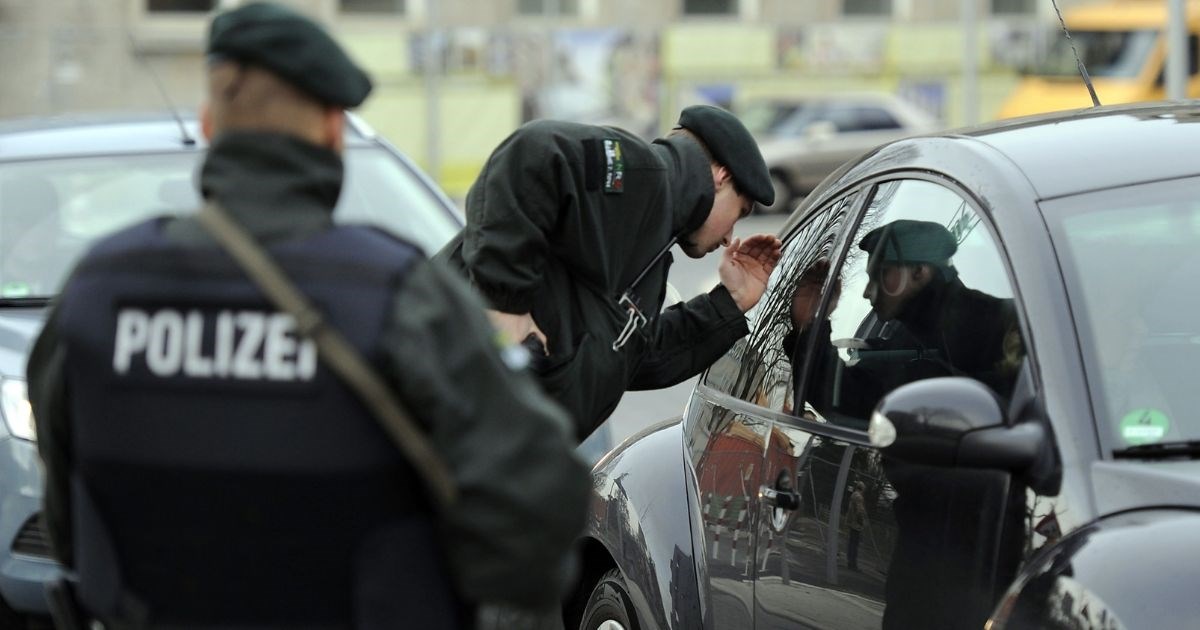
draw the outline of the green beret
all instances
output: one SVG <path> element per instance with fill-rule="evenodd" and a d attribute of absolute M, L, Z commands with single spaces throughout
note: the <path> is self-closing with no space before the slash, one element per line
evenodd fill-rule
<path fill-rule="evenodd" d="M 260 67 L 275 74 L 302 91 L 327 104 L 349 108 L 361 104 L 373 88 L 371 80 L 327 33 L 313 21 L 287 8 L 268 2 L 254 2 L 218 15 L 212 20 L 207 52 L 211 61 L 227 60 Z"/>
<path fill-rule="evenodd" d="M 753 200 L 765 205 L 773 204 L 775 195 L 768 170 L 757 144 L 748 130 L 733 114 L 721 108 L 705 105 L 686 107 L 681 113 L 677 127 L 689 130 L 703 141 L 715 160 L 729 170 L 738 189 Z"/>
<path fill-rule="evenodd" d="M 873 264 L 886 263 L 900 264 L 915 263 L 926 263 L 940 265 L 946 263 L 957 250 L 957 241 L 945 226 L 934 222 L 900 219 L 876 228 L 863 237 L 859 243 L 859 248 L 869 253 Z"/>

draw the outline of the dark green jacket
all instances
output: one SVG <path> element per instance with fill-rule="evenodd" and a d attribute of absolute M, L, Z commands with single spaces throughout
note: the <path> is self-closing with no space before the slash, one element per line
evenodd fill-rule
<path fill-rule="evenodd" d="M 574 455 L 567 415 L 541 392 L 533 377 L 509 368 L 501 358 L 480 302 L 468 286 L 441 264 L 425 261 L 416 264 L 395 296 L 382 341 L 380 371 L 430 435 L 433 445 L 448 465 L 460 491 L 460 502 L 443 520 L 446 549 L 464 597 L 472 601 L 496 601 L 534 606 L 554 602 L 565 583 L 571 545 L 582 530 L 590 485 L 586 466 Z M 342 183 L 342 161 L 336 154 L 285 135 L 237 133 L 224 135 L 213 145 L 200 178 L 205 196 L 218 200 L 240 224 L 262 241 L 300 238 L 329 228 Z M 70 392 L 64 374 L 64 349 L 58 336 L 56 308 L 35 344 L 27 369 L 30 399 L 35 415 L 46 475 L 45 512 L 52 543 L 58 557 L 69 567 L 74 563 L 68 485 L 73 463 L 68 399 Z M 169 236 L 183 243 L 205 244 L 213 241 L 193 218 L 179 218 L 167 226 Z M 403 211 L 403 200 L 397 200 L 397 211 Z"/>
<path fill-rule="evenodd" d="M 626 390 L 668 387 L 700 373 L 748 331 L 744 317 L 724 286 L 659 313 L 665 298 L 670 254 L 654 259 L 676 239 L 702 225 L 712 208 L 714 192 L 709 161 L 697 142 L 681 136 L 648 143 L 620 129 L 553 121 L 535 121 L 520 128 L 494 151 L 466 198 L 467 228 L 438 255 L 460 268 L 498 311 L 530 314 L 549 340 L 549 358 L 536 368 L 544 388 L 572 412 L 582 439 L 610 414 Z M 632 291 L 639 307 L 651 320 L 618 352 L 611 347 L 627 320 L 627 312 L 617 304 L 620 297 L 649 265 L 647 273 Z"/>

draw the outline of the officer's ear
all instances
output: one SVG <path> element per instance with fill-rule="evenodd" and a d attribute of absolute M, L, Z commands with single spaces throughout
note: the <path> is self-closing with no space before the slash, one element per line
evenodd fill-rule
<path fill-rule="evenodd" d="M 206 141 L 211 142 L 213 134 L 213 120 L 212 116 L 211 105 L 209 101 L 204 101 L 200 107 L 199 116 L 201 132 Z"/>
<path fill-rule="evenodd" d="M 729 183 L 732 183 L 732 177 L 727 167 L 714 162 L 710 164 L 711 170 L 713 177 L 714 190 L 720 190 L 722 185 Z"/>
<path fill-rule="evenodd" d="M 931 265 L 922 263 L 911 267 L 912 279 L 918 286 L 922 287 L 929 283 L 933 278 L 936 272 L 935 268 Z"/>
<path fill-rule="evenodd" d="M 323 144 L 340 155 L 344 150 L 345 111 L 340 108 L 334 107 L 330 107 L 325 110 L 322 123 L 323 139 Z"/>

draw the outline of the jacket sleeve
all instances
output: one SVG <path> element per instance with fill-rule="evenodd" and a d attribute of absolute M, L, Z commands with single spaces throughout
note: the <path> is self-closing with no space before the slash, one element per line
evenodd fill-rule
<path fill-rule="evenodd" d="M 26 369 L 27 393 L 34 417 L 38 437 L 37 446 L 43 463 L 44 481 L 44 517 L 52 547 L 58 560 L 67 567 L 73 567 L 73 548 L 70 534 L 71 524 L 69 489 L 72 462 L 68 415 L 65 370 L 65 348 L 61 345 L 57 329 L 58 311 L 56 307 L 51 310 L 46 322 L 33 347 Z"/>
<path fill-rule="evenodd" d="M 698 374 L 722 356 L 738 340 L 750 332 L 745 317 L 724 286 L 719 285 L 708 293 L 668 308 L 655 319 L 650 334 L 650 344 L 632 377 L 629 390 L 657 389 L 671 386 Z"/>
<path fill-rule="evenodd" d="M 465 208 L 466 226 L 463 232 L 463 261 L 472 282 L 496 309 L 510 313 L 530 312 L 534 293 L 540 284 L 549 246 L 548 236 L 557 224 L 559 215 L 573 203 L 570 158 L 559 145 L 555 136 L 542 125 L 533 123 L 516 131 L 491 154 L 468 195 Z"/>
<path fill-rule="evenodd" d="M 438 261 L 423 261 L 411 272 L 396 300 L 384 342 L 388 357 L 386 369 L 400 396 L 428 428 L 435 447 L 450 469 L 460 492 L 459 501 L 443 519 L 446 549 L 462 594 L 472 601 L 536 607 L 555 603 L 569 583 L 573 560 L 571 549 L 583 526 L 590 489 L 589 470 L 574 452 L 568 417 L 542 391 L 529 374 L 509 366 L 498 347 L 497 338 L 472 290 Z"/>

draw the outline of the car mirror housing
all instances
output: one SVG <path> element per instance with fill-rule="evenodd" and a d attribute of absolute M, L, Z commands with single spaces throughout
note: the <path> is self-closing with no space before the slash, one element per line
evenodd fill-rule
<path fill-rule="evenodd" d="M 1036 462 L 1048 437 L 1042 423 L 1027 422 L 1010 426 L 1005 424 L 1002 402 L 990 388 L 978 381 L 963 377 L 938 377 L 919 381 L 902 386 L 886 395 L 878 404 L 870 419 L 869 434 L 872 445 L 882 448 L 889 456 L 918 463 L 950 467 L 985 468 L 1024 472 Z"/>

